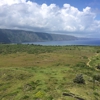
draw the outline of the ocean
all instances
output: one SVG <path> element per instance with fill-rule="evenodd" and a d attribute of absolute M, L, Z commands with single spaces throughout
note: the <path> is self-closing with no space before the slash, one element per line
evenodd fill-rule
<path fill-rule="evenodd" d="M 53 46 L 60 46 L 73 45 L 85 45 L 89 46 L 87 45 L 92 46 L 100 46 L 100 39 L 80 39 L 76 40 L 64 41 L 52 41 L 38 42 L 26 42 L 22 44 L 31 44 L 40 45 Z"/>

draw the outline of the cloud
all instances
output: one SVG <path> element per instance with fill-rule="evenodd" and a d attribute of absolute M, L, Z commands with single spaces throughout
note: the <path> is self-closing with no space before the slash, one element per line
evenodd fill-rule
<path fill-rule="evenodd" d="M 9 5 L 21 3 L 25 3 L 27 1 L 25 0 L 8 0 L 10 1 L 6 0 L 0 0 L 0 4 L 1 6 L 4 5 Z"/>
<path fill-rule="evenodd" d="M 5 0 L 0 0 L 0 28 L 4 28 L 21 29 L 27 29 L 35 31 L 53 32 L 59 32 L 57 31 L 64 32 L 91 32 L 100 31 L 100 21 L 95 19 L 96 17 L 96 13 L 92 12 L 90 7 L 87 7 L 82 10 L 84 11 L 79 11 L 78 8 L 76 8 L 72 6 L 69 4 L 64 4 L 62 8 L 61 8 L 55 4 L 52 4 L 48 5 L 44 3 L 45 4 L 40 5 L 34 2 L 29 1 L 25 0 L 9 0 L 11 1 Z"/>

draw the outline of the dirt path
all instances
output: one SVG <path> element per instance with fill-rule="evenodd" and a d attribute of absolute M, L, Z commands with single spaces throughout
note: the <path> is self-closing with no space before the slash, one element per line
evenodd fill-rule
<path fill-rule="evenodd" d="M 90 64 L 91 60 L 91 58 L 88 58 L 87 66 L 92 67 Z M 99 54 L 97 53 L 93 56 L 97 57 Z M 93 58 L 93 57 L 92 56 L 92 58 Z"/>
<path fill-rule="evenodd" d="M 92 61 L 90 60 L 92 59 L 88 58 L 87 66 L 91 67 L 90 63 Z"/>

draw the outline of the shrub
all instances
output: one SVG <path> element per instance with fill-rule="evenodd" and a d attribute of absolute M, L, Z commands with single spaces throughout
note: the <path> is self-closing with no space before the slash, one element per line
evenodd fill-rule
<path fill-rule="evenodd" d="M 96 68 L 99 69 L 100 69 L 100 65 L 97 65 Z"/>
<path fill-rule="evenodd" d="M 100 50 L 97 50 L 97 53 L 100 53 Z"/>
<path fill-rule="evenodd" d="M 26 95 L 22 98 L 24 99 L 28 99 L 30 97 Z"/>
<path fill-rule="evenodd" d="M 45 95 L 46 94 L 42 91 L 38 91 L 35 95 L 36 100 L 37 99 L 40 99 L 44 97 Z"/>
<path fill-rule="evenodd" d="M 100 75 L 94 75 L 93 78 L 93 80 L 100 81 Z"/>
<path fill-rule="evenodd" d="M 82 62 L 80 62 L 76 64 L 75 67 L 83 68 L 86 67 L 87 69 L 87 67 L 86 63 Z"/>
<path fill-rule="evenodd" d="M 73 81 L 74 83 L 85 84 L 85 81 L 82 74 L 78 74 Z"/>

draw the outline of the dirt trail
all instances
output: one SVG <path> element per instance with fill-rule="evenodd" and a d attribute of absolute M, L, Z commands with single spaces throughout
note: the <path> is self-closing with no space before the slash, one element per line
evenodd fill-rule
<path fill-rule="evenodd" d="M 91 60 L 91 58 L 88 58 L 87 66 L 92 67 L 90 64 Z M 93 56 L 97 57 L 99 54 L 97 53 Z M 93 58 L 93 57 L 92 56 L 92 58 Z"/>
<path fill-rule="evenodd" d="M 87 66 L 91 67 L 90 63 L 92 61 L 90 60 L 92 59 L 88 58 Z"/>

